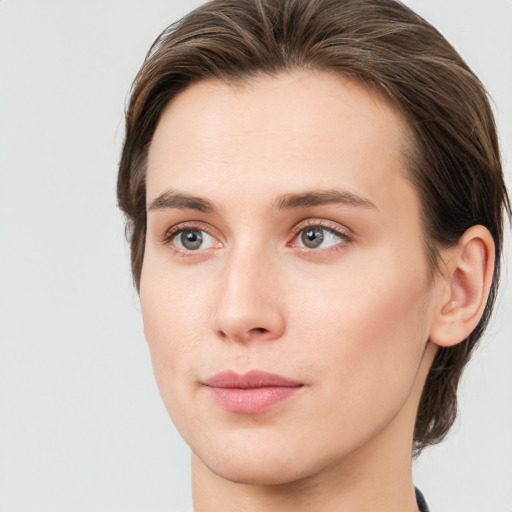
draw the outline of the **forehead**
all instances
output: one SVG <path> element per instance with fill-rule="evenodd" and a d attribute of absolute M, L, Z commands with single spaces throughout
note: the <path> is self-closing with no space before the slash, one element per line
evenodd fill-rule
<path fill-rule="evenodd" d="M 192 187 L 198 195 L 222 194 L 222 187 L 238 183 L 240 193 L 246 191 L 272 193 L 273 188 L 297 192 L 308 189 L 341 186 L 354 192 L 362 191 L 378 202 L 385 189 L 396 185 L 403 187 L 406 160 L 404 156 L 409 131 L 402 116 L 381 96 L 349 80 L 323 72 L 282 73 L 275 77 L 260 77 L 245 83 L 229 84 L 213 81 L 205 81 L 192 85 L 172 100 L 164 110 L 151 143 L 148 162 L 147 195 L 149 201 L 167 188 L 186 189 Z"/>

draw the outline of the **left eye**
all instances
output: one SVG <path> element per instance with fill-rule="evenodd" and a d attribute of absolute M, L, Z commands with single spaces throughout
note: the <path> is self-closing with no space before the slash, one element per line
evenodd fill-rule
<path fill-rule="evenodd" d="M 215 243 L 215 239 L 205 231 L 197 229 L 184 229 L 175 234 L 172 239 L 172 243 L 178 248 L 182 250 L 195 251 L 201 249 L 207 249 L 213 247 Z"/>
<path fill-rule="evenodd" d="M 339 233 L 321 226 L 309 226 L 309 227 L 302 229 L 298 234 L 296 238 L 296 245 L 310 249 L 323 248 L 327 248 L 338 244 L 344 241 L 346 237 Z"/>

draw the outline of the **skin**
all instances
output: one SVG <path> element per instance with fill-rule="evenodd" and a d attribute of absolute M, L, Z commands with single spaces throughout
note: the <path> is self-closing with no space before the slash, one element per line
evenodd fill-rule
<path fill-rule="evenodd" d="M 405 176 L 406 166 L 403 149 L 408 137 L 404 120 L 387 102 L 347 80 L 324 73 L 297 72 L 235 86 L 211 81 L 194 84 L 175 98 L 163 112 L 150 148 L 147 172 L 148 225 L 140 292 L 145 332 L 158 385 L 169 414 L 192 451 L 194 509 L 198 512 L 210 510 L 279 511 L 417 511 L 411 473 L 411 451 L 414 421 L 421 391 L 436 349 L 428 340 L 435 327 L 440 301 L 449 302 L 450 291 L 429 271 L 422 238 L 420 204 L 416 191 Z M 201 381 L 227 369 L 243 374 L 253 368 L 279 374 L 304 384 L 297 393 L 260 414 L 236 414 L 219 407 Z M 345 192 L 344 201 L 279 208 L 289 195 L 332 190 Z M 325 240 L 318 248 L 306 248 L 301 235 L 308 226 L 320 226 Z M 204 244 L 194 250 L 183 247 L 181 232 L 200 229 Z M 185 196 L 201 197 L 212 208 L 203 212 L 205 204 L 181 200 Z"/>

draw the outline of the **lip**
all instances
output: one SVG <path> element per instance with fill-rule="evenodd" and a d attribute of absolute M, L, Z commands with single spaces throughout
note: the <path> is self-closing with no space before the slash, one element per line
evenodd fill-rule
<path fill-rule="evenodd" d="M 253 370 L 242 375 L 232 371 L 222 372 L 211 377 L 201 383 L 206 387 L 217 404 L 227 411 L 246 414 L 254 414 L 264 412 L 280 402 L 292 396 L 303 387 L 303 383 L 279 375 L 257 370 Z"/>

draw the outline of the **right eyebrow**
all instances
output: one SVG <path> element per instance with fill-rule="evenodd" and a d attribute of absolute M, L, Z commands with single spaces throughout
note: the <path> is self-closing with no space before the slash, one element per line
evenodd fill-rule
<path fill-rule="evenodd" d="M 181 193 L 171 190 L 167 190 L 152 201 L 147 207 L 147 212 L 166 209 L 189 209 L 196 210 L 201 212 L 210 213 L 214 211 L 213 205 L 206 199 L 199 197 Z"/>

